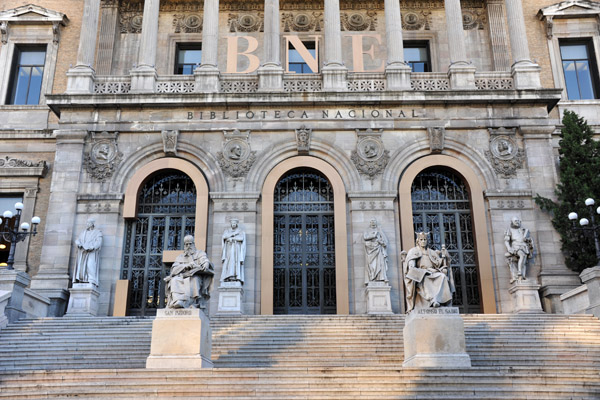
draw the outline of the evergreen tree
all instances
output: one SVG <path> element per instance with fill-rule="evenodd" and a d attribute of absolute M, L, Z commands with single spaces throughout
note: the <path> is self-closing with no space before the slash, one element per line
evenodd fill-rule
<path fill-rule="evenodd" d="M 585 217 L 589 219 L 589 210 L 584 203 L 585 199 L 592 198 L 596 200 L 596 207 L 600 205 L 600 142 L 593 139 L 594 133 L 585 120 L 579 117 L 575 112 L 565 111 L 562 122 L 564 126 L 561 131 L 559 146 L 559 166 L 560 180 L 555 191 L 557 198 L 557 202 L 537 195 L 535 201 L 544 210 L 548 211 L 553 215 L 552 224 L 560 235 L 562 243 L 561 249 L 564 254 L 567 267 L 578 272 L 597 264 L 594 242 L 592 236 L 579 231 L 573 231 L 571 222 L 568 218 L 568 214 L 573 211 L 581 218 Z M 596 215 L 596 221 L 600 223 L 600 216 Z"/>

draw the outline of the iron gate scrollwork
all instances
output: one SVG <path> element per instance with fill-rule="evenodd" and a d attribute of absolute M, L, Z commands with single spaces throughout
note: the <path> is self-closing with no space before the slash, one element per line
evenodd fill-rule
<path fill-rule="evenodd" d="M 335 259 L 335 246 L 333 188 L 327 179 L 317 171 L 309 169 L 301 169 L 288 172 L 276 185 L 274 199 L 274 314 L 332 314 L 336 312 Z"/>
<path fill-rule="evenodd" d="M 165 303 L 164 284 L 167 268 L 162 261 L 163 250 L 178 250 L 183 248 L 183 238 L 187 235 L 193 235 L 195 224 L 196 190 L 194 183 L 186 174 L 175 170 L 164 170 L 150 177 L 139 192 L 137 203 L 137 218 L 126 222 L 126 227 L 121 278 L 130 280 L 129 315 L 154 315 L 157 308 L 163 308 Z"/>
<path fill-rule="evenodd" d="M 478 269 L 476 258 L 469 191 L 460 176 L 448 170 L 436 168 L 429 168 L 418 174 L 412 185 L 411 191 L 414 232 L 431 232 L 429 239 L 432 247 L 439 250 L 441 245 L 445 245 L 451 258 L 452 271 L 456 288 L 453 298 L 453 305 L 459 307 L 461 313 L 481 313 L 481 302 Z"/>

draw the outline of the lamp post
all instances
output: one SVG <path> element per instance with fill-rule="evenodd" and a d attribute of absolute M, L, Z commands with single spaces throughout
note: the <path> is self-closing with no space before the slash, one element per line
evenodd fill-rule
<path fill-rule="evenodd" d="M 40 217 L 34 216 L 31 221 L 34 230 L 30 230 L 31 227 L 29 223 L 24 222 L 19 225 L 24 204 L 20 202 L 18 202 L 14 205 L 16 212 L 15 216 L 10 210 L 4 211 L 3 215 L 4 221 L 0 217 L 0 236 L 6 241 L 10 243 L 9 255 L 6 270 L 13 270 L 14 256 L 17 243 L 30 236 L 35 236 L 37 233 L 37 227 L 41 221 Z M 10 223 L 12 219 L 13 221 L 12 228 Z"/>
<path fill-rule="evenodd" d="M 594 209 L 595 202 L 593 198 L 589 198 L 585 200 L 585 204 L 589 210 L 590 218 L 581 218 L 579 221 L 579 227 L 577 226 L 575 221 L 579 218 L 578 214 L 574 212 L 569 213 L 568 217 L 572 222 L 572 230 L 580 230 L 586 232 L 592 232 L 594 238 L 596 254 L 596 259 L 600 266 L 600 224 L 596 224 Z M 600 214 L 600 206 L 595 210 L 596 214 Z"/>

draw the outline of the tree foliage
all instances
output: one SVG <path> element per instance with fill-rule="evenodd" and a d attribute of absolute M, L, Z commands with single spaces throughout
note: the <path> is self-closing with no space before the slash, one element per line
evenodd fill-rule
<path fill-rule="evenodd" d="M 592 198 L 596 200 L 595 208 L 600 205 L 600 142 L 593 139 L 594 133 L 585 120 L 573 112 L 565 111 L 562 122 L 564 126 L 561 131 L 559 146 L 559 169 L 560 179 L 555 191 L 557 198 L 557 202 L 537 195 L 535 201 L 544 210 L 548 211 L 553 215 L 552 224 L 560 235 L 562 244 L 561 249 L 564 254 L 567 267 L 580 273 L 583 269 L 596 265 L 595 247 L 591 234 L 585 234 L 580 231 L 573 231 L 571 221 L 567 218 L 570 212 L 576 212 L 580 218 L 585 217 L 589 219 L 589 210 L 584 203 L 585 199 Z M 600 224 L 600 216 L 596 215 L 596 222 Z"/>

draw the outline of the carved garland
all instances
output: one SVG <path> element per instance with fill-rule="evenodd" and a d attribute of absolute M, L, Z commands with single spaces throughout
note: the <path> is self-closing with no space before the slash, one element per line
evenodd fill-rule
<path fill-rule="evenodd" d="M 310 13 L 283 13 L 282 16 L 283 32 L 319 32 L 322 30 L 323 22 L 323 13 L 319 12 L 314 12 Z"/>
<path fill-rule="evenodd" d="M 341 31 L 363 31 L 367 30 L 371 31 L 375 31 L 377 24 L 377 15 L 375 11 L 368 11 L 365 13 L 341 13 L 340 17 L 341 23 Z"/>
<path fill-rule="evenodd" d="M 230 13 L 228 17 L 228 23 L 230 28 L 230 32 L 264 32 L 264 16 L 262 12 L 258 13 L 243 13 L 245 14 Z"/>

